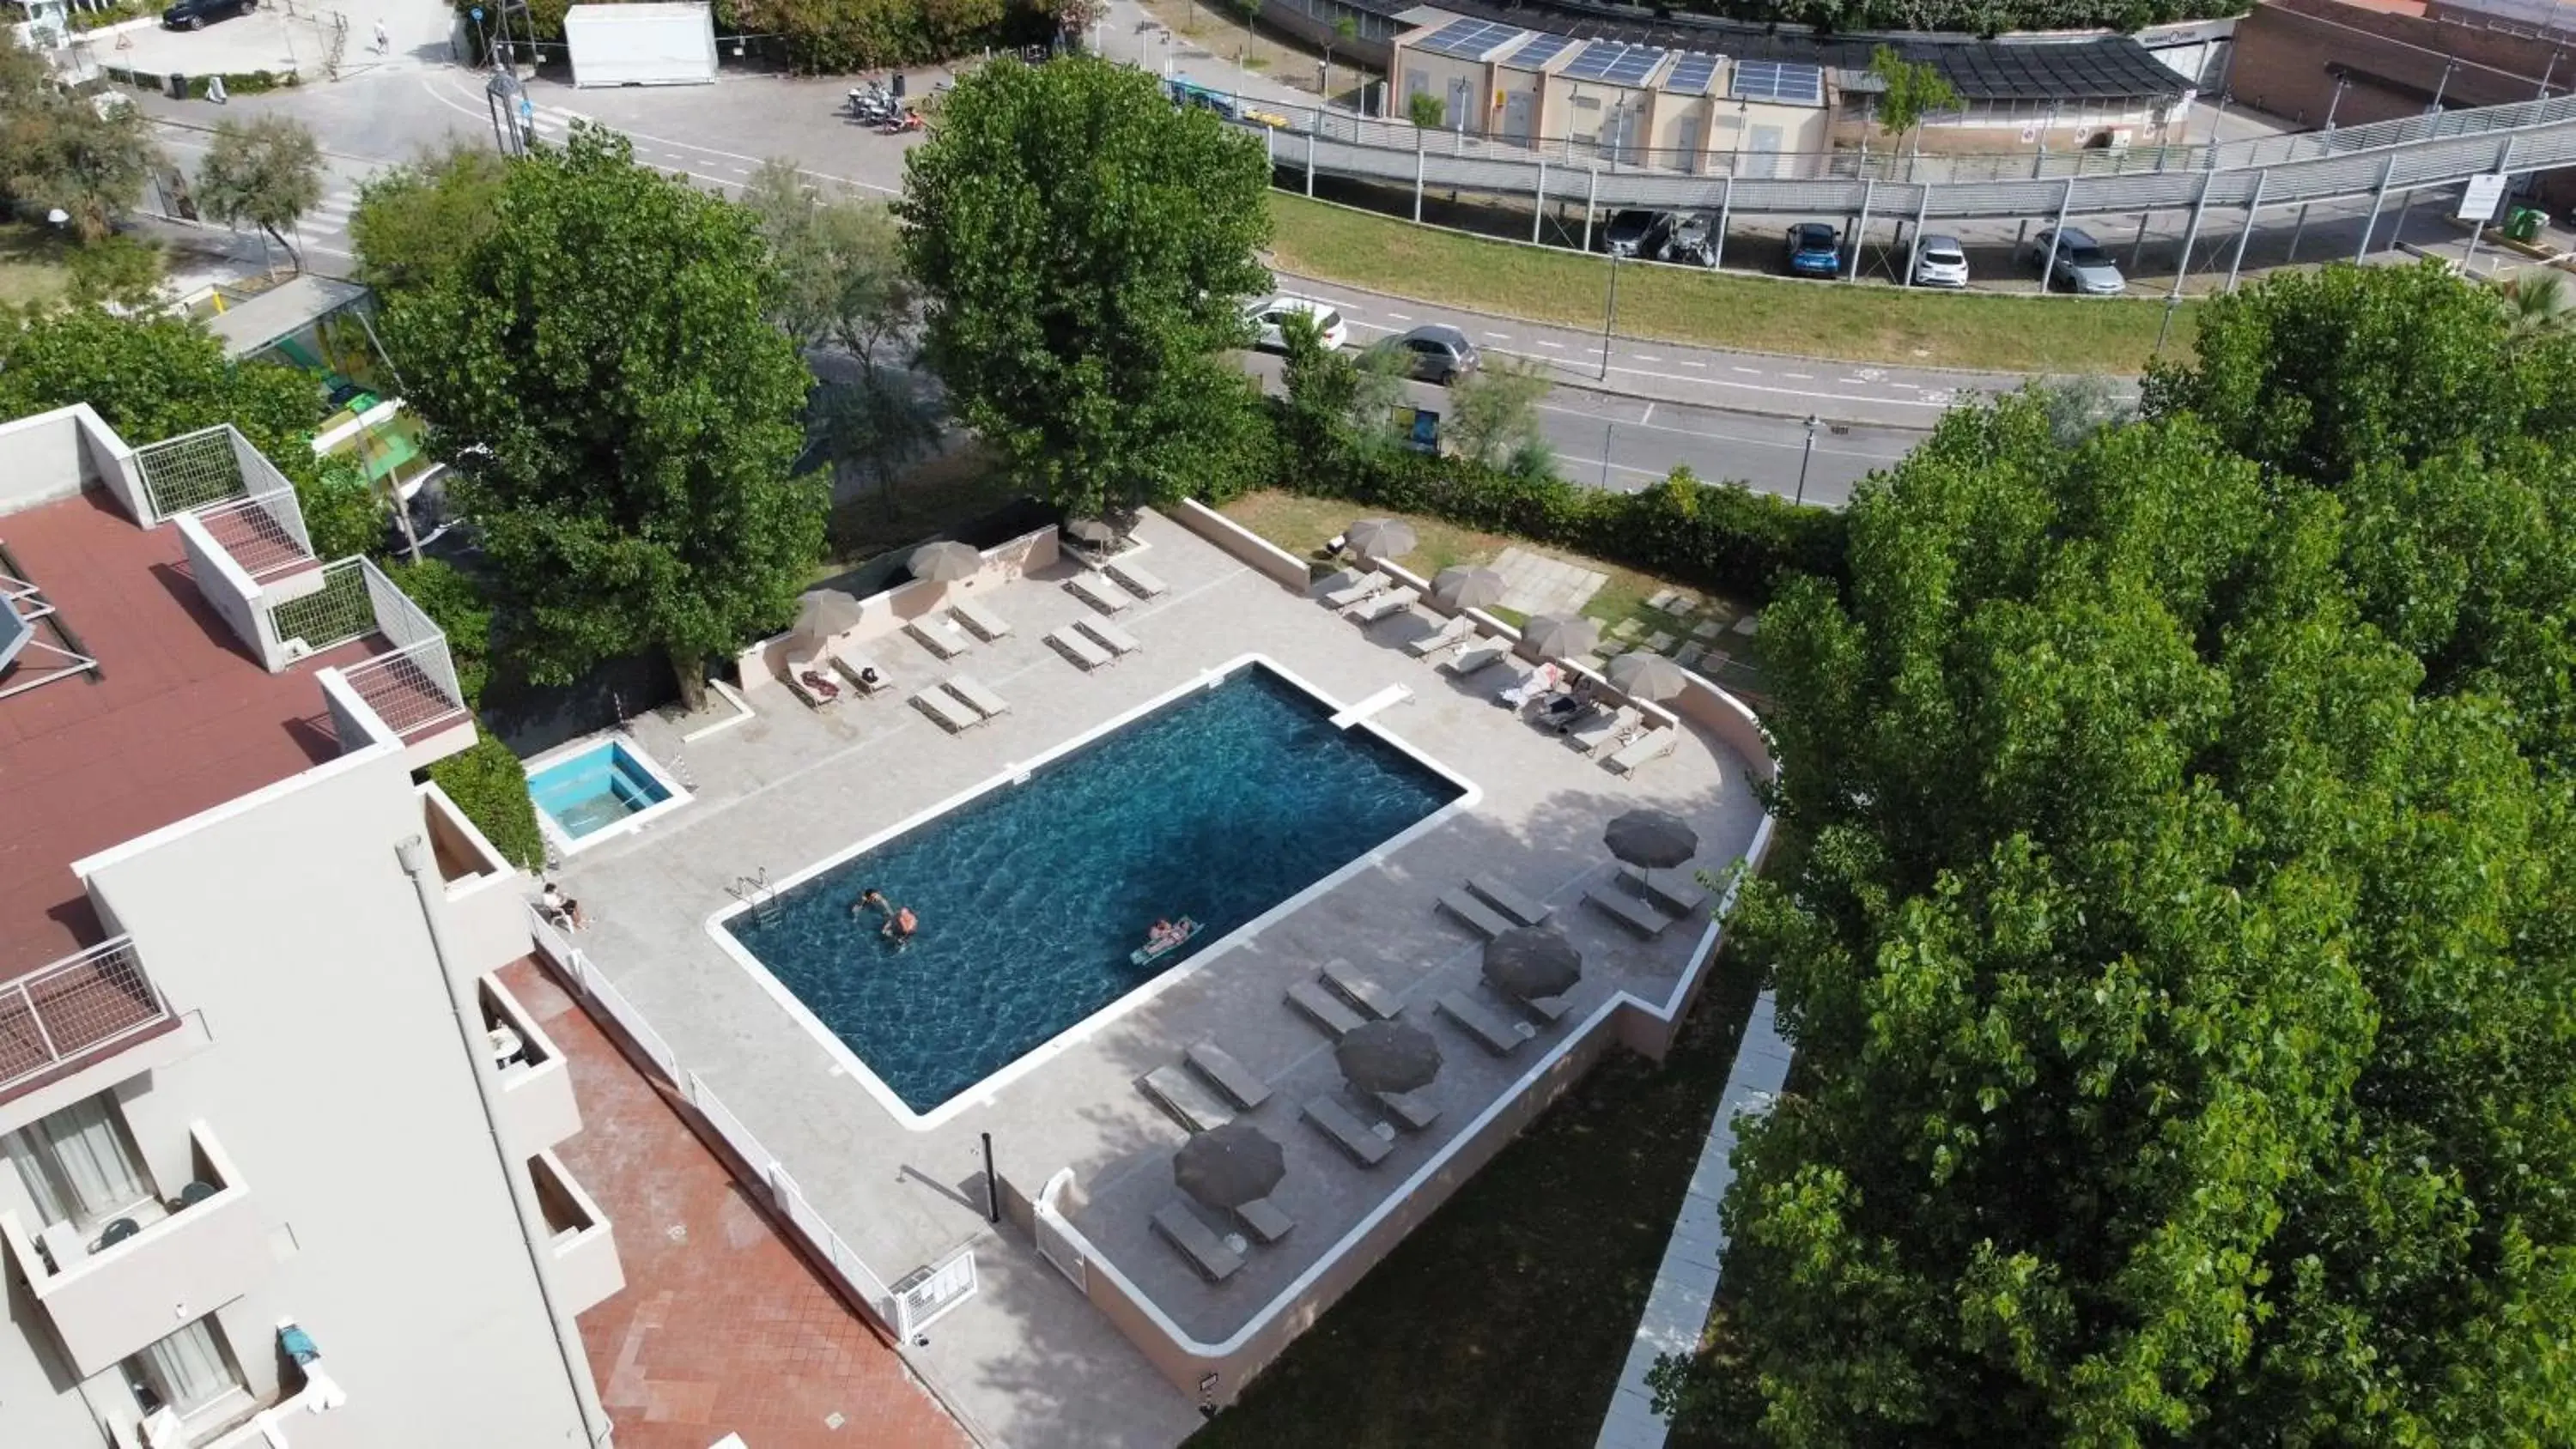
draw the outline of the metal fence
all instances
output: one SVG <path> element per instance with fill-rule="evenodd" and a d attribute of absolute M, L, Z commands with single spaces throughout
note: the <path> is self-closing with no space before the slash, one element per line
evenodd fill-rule
<path fill-rule="evenodd" d="M 188 510 L 254 582 L 313 563 L 309 536 L 292 487 L 281 487 Z"/>
<path fill-rule="evenodd" d="M 404 738 L 463 719 L 468 715 L 452 683 L 452 667 L 442 638 L 376 656 L 341 670 L 343 678 L 386 726 Z"/>
<path fill-rule="evenodd" d="M 148 975 L 130 938 L 121 936 L 54 963 L 0 987 L 0 1090 L 7 1089 L 138 1035 L 172 1018 L 171 1010 Z"/>
<path fill-rule="evenodd" d="M 362 558 L 351 558 L 324 565 L 321 589 L 280 603 L 270 609 L 272 625 L 279 640 L 302 639 L 316 654 L 376 632 L 377 614 L 366 574 L 370 567 Z"/>
<path fill-rule="evenodd" d="M 134 456 L 143 479 L 145 496 L 155 516 L 143 522 L 148 526 L 184 512 L 250 492 L 234 443 L 238 434 L 226 423 L 137 448 Z"/>

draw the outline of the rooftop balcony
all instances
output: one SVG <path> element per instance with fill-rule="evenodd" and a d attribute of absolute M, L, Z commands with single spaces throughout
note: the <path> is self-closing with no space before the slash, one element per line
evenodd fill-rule
<path fill-rule="evenodd" d="M 581 1120 L 565 1056 L 495 974 L 479 978 L 477 996 L 497 1079 L 496 1099 L 505 1141 L 515 1151 L 528 1154 L 552 1148 L 581 1130 Z"/>
<path fill-rule="evenodd" d="M 0 1101 L 61 1078 L 175 1026 L 176 1016 L 146 971 L 130 938 L 120 936 L 0 985 Z"/>
<path fill-rule="evenodd" d="M 568 1312 L 578 1314 L 622 1290 L 624 1280 L 610 1222 L 551 1150 L 537 1152 L 527 1162 L 548 1238 L 541 1246 L 555 1288 Z"/>

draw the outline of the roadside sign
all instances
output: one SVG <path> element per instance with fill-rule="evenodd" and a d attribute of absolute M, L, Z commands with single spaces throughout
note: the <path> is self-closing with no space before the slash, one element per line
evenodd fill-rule
<path fill-rule="evenodd" d="M 2489 173 L 2472 176 L 2466 184 L 2456 218 L 2478 222 L 2492 219 L 2499 206 L 2509 178 L 2503 173 Z"/>

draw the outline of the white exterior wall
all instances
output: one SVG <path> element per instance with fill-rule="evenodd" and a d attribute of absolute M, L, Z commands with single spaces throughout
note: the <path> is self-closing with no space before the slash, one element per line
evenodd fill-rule
<path fill-rule="evenodd" d="M 289 1430 L 296 1449 L 582 1445 L 581 1398 L 596 1399 L 577 1349 L 568 1370 L 470 1073 L 490 1067 L 466 1046 L 397 842 L 423 833 L 423 806 L 395 745 L 380 744 L 83 862 L 93 898 L 114 927 L 131 934 L 153 979 L 181 1011 L 201 1013 L 211 1043 L 118 1089 L 127 1123 L 155 1185 L 166 1195 L 190 1179 L 189 1122 L 204 1120 L 243 1180 L 270 1258 L 252 1287 L 217 1312 L 251 1392 L 270 1397 L 279 1378 L 276 1324 L 290 1318 L 310 1332 L 349 1403 L 317 1417 L 295 1414 Z M 42 1308 L 12 1282 L 9 1325 L 0 1325 L 0 1443 L 55 1448 L 108 1442 L 54 1352 Z M 99 1414 L 132 1410 L 113 1367 L 86 1388 Z M 32 1219 L 13 1172 L 0 1171 L 0 1209 Z"/>

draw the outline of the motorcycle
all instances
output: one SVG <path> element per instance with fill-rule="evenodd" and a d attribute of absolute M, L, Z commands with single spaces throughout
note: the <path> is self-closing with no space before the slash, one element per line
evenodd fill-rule
<path fill-rule="evenodd" d="M 881 83 L 871 81 L 864 86 L 851 88 L 847 97 L 848 114 L 853 121 L 866 125 L 881 125 L 898 117 L 900 109 L 897 102 Z"/>
<path fill-rule="evenodd" d="M 916 110 L 906 108 L 899 116 L 887 119 L 878 129 L 884 134 L 895 135 L 925 130 L 925 118 Z"/>

